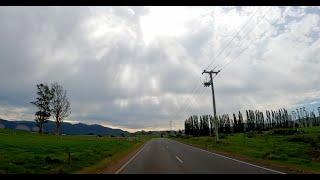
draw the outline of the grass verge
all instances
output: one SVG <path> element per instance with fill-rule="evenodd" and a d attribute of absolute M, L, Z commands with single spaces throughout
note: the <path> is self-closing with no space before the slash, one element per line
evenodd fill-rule
<path fill-rule="evenodd" d="M 215 152 L 219 152 L 223 154 L 241 157 L 261 163 L 271 165 L 288 169 L 303 173 L 320 173 L 320 127 L 310 127 L 308 128 L 304 128 L 298 129 L 305 133 L 286 135 L 282 135 L 272 134 L 271 132 L 262 134 L 243 133 L 226 135 L 227 134 L 220 134 L 220 140 L 216 143 L 213 137 L 197 137 L 183 136 L 178 138 L 176 137 L 170 137 L 171 139 L 210 151 Z"/>
<path fill-rule="evenodd" d="M 0 129 L 0 174 L 59 174 L 82 173 L 93 173 L 102 167 L 110 165 L 114 161 L 124 156 L 140 146 L 146 141 L 152 138 L 151 136 L 144 137 L 144 136 L 128 140 L 109 137 L 87 136 L 73 136 L 69 135 L 61 136 L 33 133 L 18 130 Z M 70 163 L 69 160 L 69 153 L 70 155 Z"/>

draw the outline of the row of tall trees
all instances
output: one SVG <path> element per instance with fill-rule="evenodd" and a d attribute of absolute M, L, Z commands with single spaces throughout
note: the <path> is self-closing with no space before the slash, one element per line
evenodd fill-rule
<path fill-rule="evenodd" d="M 185 132 L 186 134 L 190 134 L 194 136 L 209 136 L 213 131 L 213 117 L 210 115 L 206 115 L 200 116 L 200 118 L 197 117 L 199 116 L 194 115 L 192 116 L 190 116 L 185 122 Z"/>
<path fill-rule="evenodd" d="M 246 120 L 244 120 L 241 112 L 239 111 L 237 115 L 233 112 L 233 118 L 231 119 L 228 114 L 223 114 L 222 116 L 218 116 L 218 128 L 219 132 L 226 133 L 240 133 L 253 130 L 258 132 L 267 131 L 276 128 L 292 128 L 299 127 L 320 126 L 320 107 L 318 108 L 319 114 L 318 118 L 313 111 L 309 113 L 305 108 L 301 108 L 301 112 L 297 110 L 297 114 L 294 110 L 290 115 L 284 107 L 280 109 L 275 111 L 271 110 L 272 111 L 267 110 L 264 116 L 264 113 L 258 110 L 246 110 Z M 185 133 L 195 136 L 207 136 L 214 133 L 214 120 L 213 116 L 209 115 L 202 115 L 199 119 L 197 115 L 194 115 L 185 120 Z"/>
<path fill-rule="evenodd" d="M 55 121 L 56 125 L 55 133 L 57 134 L 61 134 L 60 130 L 63 120 L 71 114 L 71 107 L 67 97 L 67 91 L 60 85 L 56 82 L 51 84 L 51 87 L 45 84 L 38 84 L 37 87 L 37 97 L 35 101 L 31 102 L 31 104 L 35 105 L 38 109 L 35 114 L 35 120 L 39 129 L 39 133 L 42 133 L 43 129 L 43 125 L 48 122 L 50 117 L 52 116 Z"/>
<path fill-rule="evenodd" d="M 310 112 L 303 107 L 301 108 L 297 108 L 296 111 L 292 111 L 291 114 L 291 118 L 296 121 L 297 121 L 299 125 L 303 127 L 316 126 L 320 126 L 320 107 L 317 108 L 318 112 L 318 117 L 316 117 L 314 110 Z"/>

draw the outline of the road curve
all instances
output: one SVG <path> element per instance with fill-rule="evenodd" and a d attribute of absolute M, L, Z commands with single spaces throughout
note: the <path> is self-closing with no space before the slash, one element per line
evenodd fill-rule
<path fill-rule="evenodd" d="M 196 148 L 171 140 L 164 138 L 156 138 L 149 141 L 138 153 L 116 172 L 122 174 L 279 174 L 284 173 L 237 160 L 212 153 Z"/>

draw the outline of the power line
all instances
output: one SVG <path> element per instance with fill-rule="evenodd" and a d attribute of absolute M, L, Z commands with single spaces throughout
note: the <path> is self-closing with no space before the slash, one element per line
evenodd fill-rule
<path fill-rule="evenodd" d="M 273 27 L 274 23 L 275 24 L 282 18 L 290 11 L 291 7 L 279 18 L 270 26 L 257 38 L 253 41 L 244 49 L 236 56 L 230 61 L 225 65 L 222 67 L 220 71 L 221 71 L 232 62 L 238 57 L 247 49 L 254 43 L 259 39 L 263 37 L 270 28 Z"/>
<path fill-rule="evenodd" d="M 188 97 L 186 97 L 186 99 L 184 103 L 185 104 L 192 99 L 192 96 L 194 96 L 193 92 L 197 85 L 198 85 L 199 81 L 197 81 L 194 87 L 193 88 L 193 89 L 190 94 L 192 94 Z M 205 18 L 203 17 L 208 15 L 210 16 L 214 19 L 212 12 L 208 13 L 203 15 L 201 15 L 198 17 Z M 177 114 L 179 114 L 182 109 L 182 106 L 179 106 L 178 109 L 178 111 L 176 115 L 175 116 L 176 118 Z M 173 37 L 174 40 L 178 42 L 179 41 L 175 38 L 177 37 Z M 195 28 L 194 28 L 191 33 L 193 33 L 195 30 Z M 200 79 L 200 81 L 202 84 L 201 80 L 201 76 L 199 77 Z M 210 57 L 208 57 L 209 59 L 210 61 Z M 259 7 L 258 11 L 260 9 Z"/>
<path fill-rule="evenodd" d="M 261 8 L 260 6 L 251 16 L 241 28 L 234 36 L 224 48 L 214 59 L 208 66 L 206 69 L 210 67 L 212 64 L 224 51 L 238 35 L 244 28 L 255 15 Z M 178 118 L 181 113 L 180 110 L 181 110 L 180 108 L 178 115 L 177 114 Z M 200 77 L 200 82 L 201 80 L 201 75 Z M 206 81 L 207 79 L 209 77 L 206 77 Z M 269 10 L 270 12 L 271 7 Z M 201 95 L 203 92 L 202 90 L 202 92 Z M 197 82 L 198 84 L 198 81 Z"/>
<path fill-rule="evenodd" d="M 193 89 L 190 96 L 186 98 L 186 100 L 184 104 L 190 103 L 189 102 L 193 99 L 195 99 L 197 102 L 199 107 L 199 103 L 195 97 L 195 96 L 198 92 L 202 86 L 203 82 L 202 84 L 201 78 L 202 74 L 199 78 L 199 82 L 198 80 L 197 82 L 193 88 Z M 177 114 L 174 117 L 175 120 L 176 118 L 181 116 L 181 112 L 183 115 L 183 111 L 184 113 L 186 109 L 185 110 L 181 110 L 184 108 L 181 105 L 180 107 Z M 198 89 L 197 89 L 194 94 L 193 92 L 200 81 L 201 83 L 199 87 L 198 85 Z M 203 93 L 202 91 L 201 95 Z M 185 108 L 187 108 L 186 106 Z"/>
<path fill-rule="evenodd" d="M 188 102 L 193 94 L 193 92 L 198 84 L 199 82 L 198 80 L 193 88 L 192 92 L 191 93 L 192 95 L 188 97 L 186 97 L 186 101 L 183 103 L 186 104 Z M 180 106 L 177 114 L 180 113 L 181 109 L 182 111 L 182 106 Z M 200 77 L 201 77 L 201 76 L 200 75 Z M 175 116 L 176 116 L 176 115 L 175 114 Z"/>
<path fill-rule="evenodd" d="M 181 113 L 178 117 L 178 119 L 181 119 L 179 118 L 187 115 L 187 113 L 193 105 L 197 100 L 197 99 L 201 97 L 205 89 L 204 87 L 200 94 L 197 98 L 194 98 L 194 101 L 192 103 L 188 104 L 187 105 L 185 109 L 182 114 Z"/>
<path fill-rule="evenodd" d="M 185 110 L 183 115 L 187 114 L 185 113 L 187 112 L 189 112 L 187 111 L 191 108 L 189 107 L 193 107 L 192 106 L 196 101 L 198 105 L 198 108 L 200 108 L 198 100 L 202 95 L 205 89 L 204 87 L 202 91 L 200 94 L 196 99 L 194 96 L 193 101 L 194 99 L 193 103 L 188 106 L 187 106 L 186 110 Z"/>
<path fill-rule="evenodd" d="M 233 40 L 240 32 L 248 23 L 253 17 L 260 9 L 261 8 L 260 6 L 247 21 L 237 33 L 231 40 L 228 44 L 215 59 L 219 57 L 225 49 L 226 48 L 228 47 Z M 194 96 L 197 92 L 194 94 L 192 94 L 199 81 L 198 80 L 194 87 L 191 93 L 192 95 L 188 98 L 186 99 L 185 104 L 191 100 L 193 96 L 194 99 Z M 179 108 L 177 115 L 175 115 L 175 117 L 179 116 L 180 113 L 181 115 L 182 106 L 178 107 L 178 110 Z M 213 62 L 208 66 L 209 67 Z M 212 15 L 211 13 L 211 17 L 213 17 Z M 208 78 L 207 76 L 206 80 Z M 201 75 L 200 78 L 201 80 Z M 197 103 L 199 104 L 198 101 Z"/>
<path fill-rule="evenodd" d="M 204 87 L 202 91 L 200 94 L 197 98 L 193 98 L 196 100 L 192 101 L 194 102 L 186 106 L 186 108 L 184 112 L 184 113 L 177 117 L 181 117 L 181 115 L 186 115 L 186 111 L 187 113 L 188 111 L 197 100 L 198 99 L 201 97 L 205 89 Z M 213 80 L 216 76 L 216 75 L 212 78 Z"/>
<path fill-rule="evenodd" d="M 260 23 L 263 18 L 264 20 L 264 18 L 270 11 L 272 7 L 271 7 L 259 20 L 246 34 L 236 45 L 233 49 L 229 51 L 227 55 L 212 69 L 215 70 L 223 61 L 223 60 L 231 54 L 231 52 L 233 52 L 236 47 L 242 42 L 255 27 Z"/>
<path fill-rule="evenodd" d="M 200 81 L 197 81 L 191 92 L 191 94 L 192 94 L 194 90 L 199 82 Z M 185 102 L 186 103 L 188 99 L 188 97 L 184 98 L 186 99 Z M 178 103 L 179 108 L 178 106 L 178 109 L 182 109 L 181 108 L 181 107 Z M 177 110 L 179 111 L 181 110 Z M 201 79 L 201 76 L 200 77 Z M 190 97 L 189 96 L 189 98 L 190 98 Z"/>
<path fill-rule="evenodd" d="M 192 98 L 194 98 L 195 94 L 197 94 L 201 86 L 202 85 L 200 85 L 196 92 L 192 95 L 194 96 L 191 96 L 191 99 L 190 97 L 186 103 L 185 101 L 185 104 L 189 103 Z M 173 119 L 175 119 L 179 117 L 180 117 L 181 113 L 185 112 L 183 111 L 182 110 L 181 112 L 182 108 L 179 113 L 178 112 L 176 116 L 174 116 L 175 118 Z"/>
<path fill-rule="evenodd" d="M 210 76 L 210 82 L 206 83 L 203 84 L 206 86 L 211 86 L 212 92 L 213 110 L 214 115 L 215 129 L 215 140 L 217 141 L 219 140 L 218 135 L 218 121 L 216 112 L 215 97 L 214 91 L 213 80 L 212 74 L 213 74 L 217 75 L 220 71 L 221 70 L 217 71 L 212 70 L 210 71 L 204 70 L 202 74 L 204 73 L 208 73 Z M 268 14 L 271 9 L 271 7 L 262 17 L 247 33 L 244 38 L 240 41 L 238 43 L 233 49 L 248 35 L 261 21 L 266 15 L 267 14 Z M 218 63 L 214 69 L 221 63 L 224 59 Z M 225 57 L 227 57 L 226 55 Z"/>
<path fill-rule="evenodd" d="M 193 103 L 188 105 L 185 110 L 183 115 L 187 115 L 186 114 L 188 111 L 197 100 L 198 99 L 200 98 L 205 90 L 205 88 L 203 88 L 202 92 L 200 94 L 197 98 L 196 97 L 194 102 L 193 100 Z M 214 79 L 216 75 L 212 78 Z M 182 115 L 178 116 L 181 117 L 181 116 Z"/>
<path fill-rule="evenodd" d="M 253 12 L 253 14 L 242 27 L 236 34 L 229 42 L 218 55 L 218 56 L 215 57 L 213 61 L 209 64 L 207 68 L 204 69 L 208 69 L 212 64 L 222 53 L 230 44 L 234 39 L 240 32 L 248 23 L 253 17 L 260 9 L 261 8 L 260 6 L 254 14 Z"/>
<path fill-rule="evenodd" d="M 192 100 L 196 99 L 195 97 L 198 93 L 201 87 L 202 87 L 201 84 L 200 84 L 195 92 L 192 96 L 190 96 L 188 100 L 185 104 L 186 104 L 182 110 L 181 108 L 181 111 L 174 117 L 177 118 L 181 116 L 181 115 L 185 113 L 187 108 L 189 107 L 190 103 L 191 101 L 192 103 Z"/>
<path fill-rule="evenodd" d="M 251 16 L 241 28 L 229 42 L 219 54 L 214 59 L 208 66 L 206 69 L 210 67 L 213 63 L 224 51 L 239 34 L 249 22 L 261 8 L 260 6 Z M 198 91 L 199 89 L 199 87 L 196 93 L 195 94 L 191 95 L 192 97 L 185 101 L 185 104 L 190 101 L 190 99 L 194 98 L 195 99 L 195 100 L 192 104 L 192 106 L 194 102 L 198 100 L 195 98 L 194 97 L 195 95 Z M 271 7 L 265 15 L 264 13 L 264 15 L 254 27 L 248 32 L 247 33 L 245 37 L 249 34 L 252 30 L 271 9 Z M 180 106 L 180 108 L 177 115 L 174 117 L 176 118 L 181 116 L 181 112 L 182 108 Z M 197 82 L 193 89 L 191 93 L 193 92 L 199 81 L 197 81 Z M 188 107 L 189 106 L 185 107 L 185 110 L 189 109 L 188 108 Z M 201 96 L 202 94 L 204 90 L 201 92 Z M 200 77 L 200 82 L 201 80 L 201 75 Z M 238 42 L 237 46 L 239 44 Z M 215 74 L 214 78 L 216 76 Z M 208 76 L 206 79 L 207 80 Z M 197 103 L 199 104 L 198 101 Z"/>
<path fill-rule="evenodd" d="M 283 17 L 290 11 L 291 7 L 286 11 L 288 12 L 286 12 L 278 19 L 263 33 L 255 40 L 248 46 L 243 50 L 235 57 L 224 66 L 223 67 L 220 71 L 222 70 L 233 61 L 245 51 L 250 46 L 257 40 L 263 36 L 269 29 Z M 236 46 L 249 34 L 252 30 L 265 16 L 271 9 L 271 7 L 267 12 L 259 21 L 246 35 Z M 187 106 L 185 110 L 189 110 L 190 103 L 189 106 Z M 204 89 L 201 93 L 201 94 L 198 98 L 201 97 L 201 96 L 204 91 Z M 194 104 L 197 98 L 196 97 L 195 100 L 191 105 L 193 105 Z M 214 59 L 215 60 L 221 53 Z M 208 68 L 213 62 L 207 67 Z M 258 11 L 257 9 L 256 13 Z M 240 29 L 239 33 L 241 31 Z M 213 77 L 214 78 L 216 75 Z M 179 117 L 182 115 L 178 116 Z M 201 79 L 201 76 L 200 77 Z"/>
<path fill-rule="evenodd" d="M 206 69 L 210 67 L 212 64 L 224 51 L 231 43 L 235 38 L 248 23 L 255 15 L 260 9 L 262 7 L 259 7 L 251 16 L 241 28 L 234 36 L 224 48 L 219 54 L 219 55 L 215 57 L 215 58 L 209 65 Z M 177 115 L 174 116 L 175 118 L 180 117 L 181 112 L 182 108 L 180 107 L 178 111 Z M 194 98 L 194 96 L 197 92 L 196 93 L 191 95 L 185 102 L 185 104 L 190 101 L 190 99 Z M 198 80 L 194 87 L 191 93 L 193 92 L 199 81 Z M 206 81 L 207 79 L 209 77 L 206 77 Z M 201 80 L 201 75 L 200 78 Z M 201 95 L 203 92 L 202 90 L 202 92 Z M 199 91 L 199 88 L 198 89 Z"/>

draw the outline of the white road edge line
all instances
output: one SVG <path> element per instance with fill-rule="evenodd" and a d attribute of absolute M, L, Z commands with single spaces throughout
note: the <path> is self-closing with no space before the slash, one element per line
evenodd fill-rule
<path fill-rule="evenodd" d="M 186 145 L 199 150 L 212 154 L 222 157 L 236 161 L 245 164 L 259 168 L 263 169 L 277 173 L 282 174 L 286 174 L 286 173 L 270 169 L 256 165 L 252 164 L 242 161 L 235 159 L 225 156 L 218 154 L 208 151 L 195 147 L 194 147 L 190 145 L 186 144 L 176 141 L 174 141 L 179 143 L 185 145 Z M 171 140 L 173 141 L 175 140 Z"/>
<path fill-rule="evenodd" d="M 178 159 L 180 158 L 176 156 L 177 159 L 182 163 L 183 163 L 181 159 Z"/>
<path fill-rule="evenodd" d="M 146 143 L 142 149 L 140 149 L 140 151 L 136 154 L 128 161 L 118 170 L 113 174 L 117 174 L 121 172 L 134 158 L 148 145 L 151 140 L 147 142 L 147 145 Z"/>

